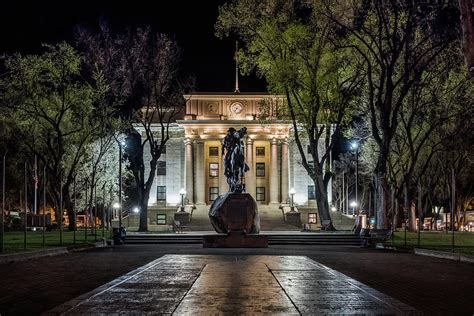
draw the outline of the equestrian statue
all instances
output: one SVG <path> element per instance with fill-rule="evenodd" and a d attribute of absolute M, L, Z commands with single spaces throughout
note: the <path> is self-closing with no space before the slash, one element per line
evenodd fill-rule
<path fill-rule="evenodd" d="M 218 196 L 213 202 L 210 208 L 209 213 L 210 221 L 216 232 L 223 234 L 254 234 L 258 234 L 260 230 L 260 223 L 256 201 L 250 194 L 245 192 L 245 181 L 244 174 L 249 170 L 249 166 L 245 162 L 244 141 L 247 131 L 246 127 L 237 130 L 231 126 L 222 142 L 222 152 L 224 167 L 224 175 L 230 188 L 228 192 Z"/>
<path fill-rule="evenodd" d="M 249 170 L 249 166 L 245 162 L 243 138 L 247 133 L 247 128 L 244 127 L 237 131 L 232 127 L 228 129 L 228 130 L 222 144 L 222 154 L 224 161 L 224 174 L 226 177 L 230 192 L 235 192 L 240 193 L 245 191 L 244 174 Z"/>

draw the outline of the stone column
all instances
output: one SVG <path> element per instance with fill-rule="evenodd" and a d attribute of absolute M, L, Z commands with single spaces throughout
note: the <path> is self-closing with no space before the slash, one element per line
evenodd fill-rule
<path fill-rule="evenodd" d="M 256 198 L 256 193 L 255 172 L 255 165 L 253 159 L 253 140 L 249 137 L 247 137 L 246 144 L 246 159 L 245 157 L 246 162 L 250 169 L 246 174 L 245 177 L 246 192 L 250 194 L 252 197 Z"/>
<path fill-rule="evenodd" d="M 194 188 L 193 183 L 194 179 L 193 174 L 193 152 L 192 139 L 188 138 L 184 138 L 185 148 L 185 177 L 186 198 L 188 199 L 189 203 L 194 203 Z"/>
<path fill-rule="evenodd" d="M 282 184 L 281 191 L 281 201 L 282 203 L 286 203 L 288 199 L 289 193 L 289 187 L 288 166 L 288 139 L 284 139 L 282 143 L 282 153 L 281 178 L 281 186 Z"/>
<path fill-rule="evenodd" d="M 269 171 L 270 177 L 270 196 L 269 204 L 278 204 L 279 192 L 279 185 L 278 162 L 278 146 L 277 141 L 274 137 L 271 141 L 270 156 L 270 173 Z"/>
<path fill-rule="evenodd" d="M 205 204 L 205 194 L 206 190 L 205 185 L 205 178 L 204 153 L 204 140 L 196 140 L 196 155 L 195 159 L 196 163 L 195 174 L 196 184 L 195 188 L 196 190 L 195 194 L 196 198 L 196 204 Z"/>

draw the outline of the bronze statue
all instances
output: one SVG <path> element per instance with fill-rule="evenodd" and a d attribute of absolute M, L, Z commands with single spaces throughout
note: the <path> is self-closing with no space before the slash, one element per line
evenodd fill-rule
<path fill-rule="evenodd" d="M 224 161 L 224 174 L 226 177 L 230 192 L 236 192 L 240 193 L 245 191 L 244 177 L 244 173 L 248 171 L 249 167 L 245 162 L 243 138 L 247 133 L 247 128 L 244 127 L 237 131 L 233 128 L 229 128 L 222 144 L 222 153 Z"/>

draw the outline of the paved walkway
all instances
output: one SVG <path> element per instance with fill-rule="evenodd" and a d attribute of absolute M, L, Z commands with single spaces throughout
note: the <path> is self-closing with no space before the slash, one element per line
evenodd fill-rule
<path fill-rule="evenodd" d="M 92 291 L 62 305 L 52 310 L 49 314 L 129 313 L 134 314 L 148 313 L 171 314 L 258 314 L 262 313 L 276 315 L 323 314 L 416 314 L 414 309 L 355 280 L 304 256 L 277 256 L 187 255 L 165 255 Z"/>

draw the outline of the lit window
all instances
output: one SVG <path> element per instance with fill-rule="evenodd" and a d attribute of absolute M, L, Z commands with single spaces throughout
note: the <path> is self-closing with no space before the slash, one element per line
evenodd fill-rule
<path fill-rule="evenodd" d="M 219 193 L 219 188 L 217 187 L 210 187 L 209 190 L 209 199 L 210 201 L 214 201 L 218 197 Z"/>
<path fill-rule="evenodd" d="M 219 152 L 218 147 L 209 147 L 209 156 L 214 157 L 215 157 L 219 156 Z"/>
<path fill-rule="evenodd" d="M 259 201 L 265 201 L 265 187 L 256 187 L 256 200 Z"/>
<path fill-rule="evenodd" d="M 259 177 L 265 177 L 265 163 L 256 163 L 256 176 Z"/>
<path fill-rule="evenodd" d="M 308 199 L 311 200 L 315 200 L 316 198 L 315 190 L 315 186 L 313 185 L 309 185 L 308 188 Z"/>
<path fill-rule="evenodd" d="M 315 213 L 308 213 L 308 223 L 311 224 L 316 224 L 317 222 L 317 214 Z"/>
<path fill-rule="evenodd" d="M 157 168 L 157 174 L 158 176 L 162 175 L 166 175 L 166 161 L 158 161 Z"/>
<path fill-rule="evenodd" d="M 166 186 L 158 186 L 157 189 L 157 201 L 166 201 Z"/>
<path fill-rule="evenodd" d="M 157 214 L 157 225 L 166 225 L 166 214 Z"/>
<path fill-rule="evenodd" d="M 259 157 L 264 157 L 265 155 L 265 147 L 256 147 L 256 156 Z"/>
<path fill-rule="evenodd" d="M 217 163 L 210 163 L 209 166 L 209 176 L 212 177 L 218 177 L 219 171 L 219 164 Z"/>

